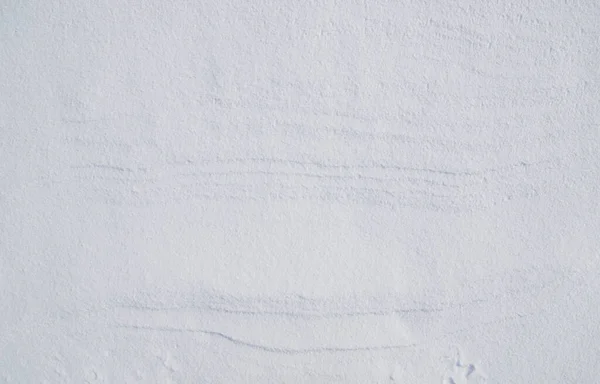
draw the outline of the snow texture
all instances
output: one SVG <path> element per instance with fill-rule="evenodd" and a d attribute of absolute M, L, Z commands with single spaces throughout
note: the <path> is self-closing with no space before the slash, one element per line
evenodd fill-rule
<path fill-rule="evenodd" d="M 593 0 L 506 1 L 290 0 L 147 0 L 3 0 L 0 11 L 0 383 L 599 383 L 600 349 L 600 2 Z"/>

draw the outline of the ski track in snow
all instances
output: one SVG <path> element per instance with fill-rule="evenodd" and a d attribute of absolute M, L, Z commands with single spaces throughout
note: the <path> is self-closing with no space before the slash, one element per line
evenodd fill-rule
<path fill-rule="evenodd" d="M 134 298 L 124 298 L 105 304 L 104 308 L 93 311 L 89 319 L 114 332 L 126 331 L 203 334 L 217 338 L 243 348 L 255 349 L 267 352 L 289 354 L 368 352 L 412 348 L 427 344 L 459 334 L 500 324 L 508 326 L 515 321 L 531 316 L 539 316 L 544 311 L 543 302 L 551 299 L 558 289 L 575 283 L 566 274 L 558 283 L 546 280 L 551 276 L 555 277 L 561 275 L 560 271 L 547 272 L 535 278 L 523 274 L 518 290 L 511 293 L 508 289 L 499 294 L 465 302 L 439 303 L 435 305 L 420 303 L 398 306 L 399 297 L 381 297 L 313 299 L 302 297 L 290 297 L 279 299 L 263 297 L 251 298 L 222 295 L 206 292 L 186 298 L 152 294 L 138 295 Z M 343 328 L 346 336 L 329 340 L 325 336 L 317 340 L 311 339 L 311 334 L 316 333 L 325 335 Z M 397 342 L 393 344 L 377 342 L 396 338 Z M 266 326 L 271 336 L 258 331 Z M 537 297 L 537 304 L 533 307 L 529 302 Z M 362 333 L 371 334 L 363 338 L 356 336 Z M 429 322 L 433 324 L 429 327 L 423 327 Z M 500 307 L 506 309 L 492 311 Z M 301 347 L 307 344 L 311 347 Z"/>
<path fill-rule="evenodd" d="M 271 201 L 304 200 L 396 208 L 405 207 L 443 212 L 455 212 L 481 210 L 500 205 L 509 200 L 520 198 L 535 198 L 542 193 L 547 193 L 545 185 L 530 182 L 541 176 L 547 177 L 560 171 L 560 159 L 555 158 L 524 160 L 492 166 L 473 168 L 450 168 L 399 164 L 388 161 L 378 161 L 373 154 L 362 162 L 343 162 L 306 156 L 299 158 L 269 157 L 259 156 L 202 158 L 194 154 L 167 154 L 166 150 L 157 149 L 158 158 L 150 163 L 132 164 L 125 159 L 103 160 L 107 155 L 96 151 L 101 148 L 104 153 L 106 143 L 88 142 L 82 148 L 80 163 L 72 165 L 62 171 L 64 178 L 52 178 L 52 182 L 78 186 L 89 191 L 96 201 L 133 205 L 142 204 L 163 204 L 170 201 L 216 200 L 251 201 Z M 349 151 L 354 152 L 375 139 L 367 137 L 356 141 L 347 140 L 345 134 L 331 133 Z M 433 140 L 416 140 L 403 144 L 404 150 L 416 155 Z M 136 148 L 144 145 L 123 141 L 122 146 Z M 481 149 L 472 151 L 474 159 L 484 155 Z M 382 134 L 381 143 L 387 142 L 392 135 Z M 302 141 L 310 140 L 311 133 L 307 133 Z M 243 137 L 254 133 L 234 133 Z M 78 125 L 78 132 L 86 127 Z M 324 140 L 317 137 L 315 141 Z"/>

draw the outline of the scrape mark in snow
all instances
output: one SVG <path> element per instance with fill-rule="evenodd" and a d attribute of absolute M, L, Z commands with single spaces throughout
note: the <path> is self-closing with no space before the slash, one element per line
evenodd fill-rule
<path fill-rule="evenodd" d="M 330 347 L 308 348 L 286 348 L 274 347 L 266 345 L 253 343 L 237 339 L 220 332 L 201 329 L 168 327 L 138 326 L 117 324 L 113 326 L 116 328 L 128 329 L 140 331 L 155 331 L 185 333 L 200 333 L 218 337 L 237 345 L 274 353 L 291 354 L 329 353 L 344 352 L 362 352 L 388 350 L 402 349 L 414 346 L 417 344 L 391 345 L 359 346 L 353 347 Z"/>
<path fill-rule="evenodd" d="M 325 162 L 264 157 L 260 158 L 243 158 L 188 160 L 183 164 L 164 164 L 159 167 L 114 165 L 92 163 L 84 166 L 75 166 L 75 180 L 87 182 L 86 188 L 92 188 L 113 201 L 133 202 L 146 200 L 157 203 L 165 199 L 201 199 L 215 200 L 226 199 L 258 201 L 302 199 L 339 202 L 345 204 L 361 204 L 434 210 L 459 210 L 481 209 L 492 204 L 497 204 L 517 196 L 534 196 L 539 189 L 527 185 L 528 172 L 549 172 L 554 162 L 548 161 L 529 163 L 523 161 L 501 167 L 478 170 L 451 170 L 411 167 L 381 163 L 345 164 Z"/>

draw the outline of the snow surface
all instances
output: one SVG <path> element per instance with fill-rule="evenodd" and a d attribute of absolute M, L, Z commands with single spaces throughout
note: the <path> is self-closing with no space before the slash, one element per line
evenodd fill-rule
<path fill-rule="evenodd" d="M 243 1 L 2 0 L 0 14 L 0 383 L 599 383 L 600 356 L 600 3 L 596 1 L 399 1 L 395 0 Z"/>

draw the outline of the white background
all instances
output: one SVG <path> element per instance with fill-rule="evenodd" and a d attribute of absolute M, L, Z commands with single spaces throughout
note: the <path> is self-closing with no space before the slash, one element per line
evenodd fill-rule
<path fill-rule="evenodd" d="M 0 383 L 597 383 L 600 360 L 599 258 L 600 4 L 595 1 L 153 1 L 2 1 L 0 12 Z"/>

